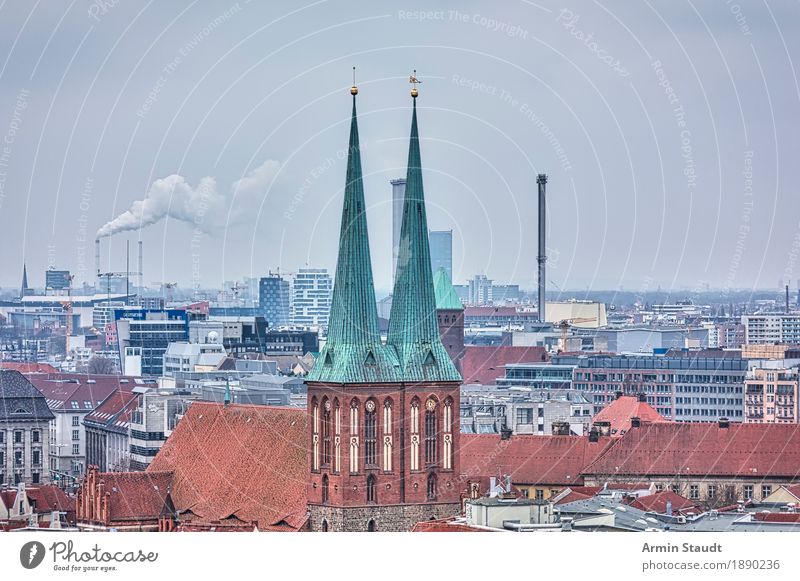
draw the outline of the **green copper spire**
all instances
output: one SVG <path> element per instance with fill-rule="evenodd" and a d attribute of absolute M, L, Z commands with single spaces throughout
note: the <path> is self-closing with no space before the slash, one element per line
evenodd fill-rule
<path fill-rule="evenodd" d="M 388 336 L 388 344 L 394 347 L 400 360 L 403 381 L 458 381 L 462 380 L 440 340 L 436 312 L 436 301 L 431 268 L 427 221 L 424 196 L 416 110 L 417 88 L 412 89 L 413 109 L 401 234 Z"/>
<path fill-rule="evenodd" d="M 437 310 L 463 310 L 463 305 L 454 288 L 448 272 L 444 267 L 440 267 L 434 274 L 434 287 Z"/>
<path fill-rule="evenodd" d="M 383 345 L 380 336 L 371 264 L 362 175 L 356 109 L 357 87 L 351 89 L 353 102 L 347 170 L 338 257 L 329 323 L 327 340 L 307 380 L 338 383 L 368 383 L 394 381 L 398 370 L 398 362 L 393 350 Z"/>

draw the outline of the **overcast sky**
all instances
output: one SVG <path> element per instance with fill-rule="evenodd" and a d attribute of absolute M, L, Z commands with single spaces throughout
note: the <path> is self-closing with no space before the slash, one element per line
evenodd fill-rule
<path fill-rule="evenodd" d="M 32 1 L 0 1 L 0 208 L 4 231 L 0 286 L 18 286 L 24 259 L 32 286 L 42 286 L 47 265 L 71 269 L 81 279 L 92 278 L 95 234 L 122 231 L 103 241 L 103 270 L 125 270 L 124 240 L 145 241 L 145 282 L 178 281 L 181 286 L 217 286 L 223 281 L 305 266 L 334 268 L 346 165 L 352 65 L 357 67 L 361 140 L 373 264 L 378 289 L 387 289 L 391 279 L 390 179 L 404 176 L 410 123 L 409 73 L 416 68 L 420 79 L 419 117 L 429 226 L 454 231 L 454 279 L 459 283 L 477 273 L 530 288 L 534 285 L 536 246 L 536 173 L 548 173 L 548 250 L 551 289 L 771 288 L 800 277 L 800 130 L 798 2 L 654 1 L 636 2 L 442 2 L 236 2 Z"/>

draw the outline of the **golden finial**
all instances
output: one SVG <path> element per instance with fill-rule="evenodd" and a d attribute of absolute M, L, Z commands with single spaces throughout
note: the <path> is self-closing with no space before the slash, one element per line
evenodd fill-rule
<path fill-rule="evenodd" d="M 416 69 L 414 69 L 413 74 L 410 76 L 409 81 L 413 86 L 411 91 L 411 95 L 415 100 L 418 96 L 418 92 L 417 85 L 423 81 L 418 80 L 416 76 Z"/>
<path fill-rule="evenodd" d="M 353 86 L 352 84 L 350 91 L 352 96 L 353 95 L 354 96 L 358 94 L 358 89 L 356 85 L 356 81 L 355 74 L 356 68 L 354 65 L 353 70 Z"/>

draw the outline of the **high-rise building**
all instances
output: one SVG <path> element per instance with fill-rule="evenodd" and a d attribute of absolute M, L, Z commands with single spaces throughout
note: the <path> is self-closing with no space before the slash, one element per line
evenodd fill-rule
<path fill-rule="evenodd" d="M 493 281 L 485 275 L 475 275 L 475 277 L 468 281 L 469 287 L 469 295 L 468 304 L 476 306 L 493 304 Z"/>
<path fill-rule="evenodd" d="M 794 344 L 800 344 L 800 314 L 766 314 L 762 315 L 742 315 L 742 323 L 745 328 L 745 343 L 750 344 L 756 343 L 769 344 L 781 343 Z"/>
<path fill-rule="evenodd" d="M 798 423 L 798 368 L 768 367 L 753 367 L 748 371 L 745 381 L 745 423 Z"/>
<path fill-rule="evenodd" d="M 291 317 L 290 308 L 290 286 L 289 281 L 285 280 L 279 275 L 270 274 L 268 277 L 262 277 L 259 281 L 259 306 L 263 315 L 267 320 L 269 326 L 273 328 L 288 325 Z"/>
<path fill-rule="evenodd" d="M 49 269 L 45 271 L 45 288 L 46 292 L 51 291 L 63 291 L 69 289 L 71 285 L 70 270 L 61 270 Z"/>
<path fill-rule="evenodd" d="M 366 219 L 356 115 L 354 86 L 348 164 L 336 276 L 327 341 L 307 379 L 311 451 L 308 496 L 310 530 L 318 531 L 410 530 L 416 522 L 452 516 L 460 512 L 459 429 L 460 376 L 439 337 L 423 189 L 416 111 L 416 88 L 413 92 L 414 102 L 402 225 L 387 343 L 382 343 L 378 322 Z"/>
<path fill-rule="evenodd" d="M 327 269 L 302 268 L 297 271 L 293 282 L 292 321 L 293 325 L 312 327 L 327 327 L 331 307 L 331 300 L 333 283 Z"/>
<path fill-rule="evenodd" d="M 431 268 L 433 273 L 436 273 L 440 268 L 444 268 L 452 282 L 453 272 L 453 234 L 452 230 L 431 230 L 429 234 L 431 261 Z"/>
<path fill-rule="evenodd" d="M 163 372 L 163 359 L 170 342 L 188 342 L 188 315 L 186 310 L 177 309 L 152 310 L 132 308 L 115 310 L 116 329 L 122 373 L 126 375 L 148 375 L 161 376 Z"/>

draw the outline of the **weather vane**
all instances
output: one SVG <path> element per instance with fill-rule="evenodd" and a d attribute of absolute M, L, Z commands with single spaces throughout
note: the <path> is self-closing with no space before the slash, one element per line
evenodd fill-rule
<path fill-rule="evenodd" d="M 413 98 L 417 98 L 418 94 L 417 84 L 423 83 L 419 80 L 416 75 L 417 71 L 414 69 L 413 73 L 414 74 L 410 75 L 409 81 L 413 86 L 411 91 L 411 95 Z"/>
<path fill-rule="evenodd" d="M 357 67 L 353 66 L 353 84 L 350 91 L 353 96 L 357 95 L 358 93 L 358 89 L 356 85 L 356 68 Z"/>

